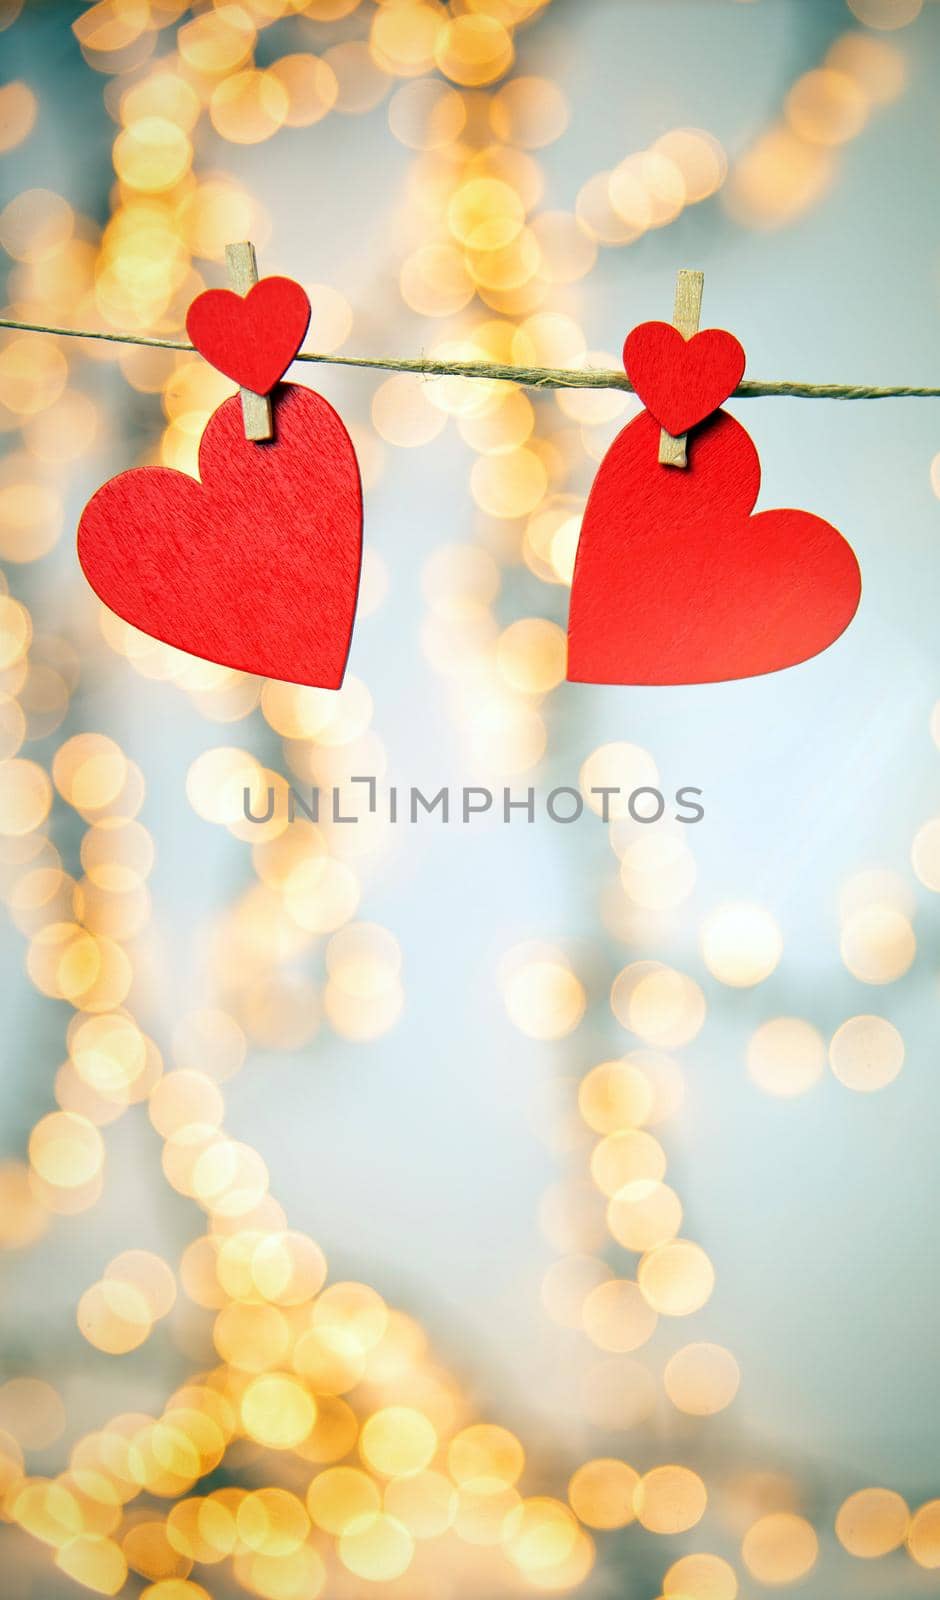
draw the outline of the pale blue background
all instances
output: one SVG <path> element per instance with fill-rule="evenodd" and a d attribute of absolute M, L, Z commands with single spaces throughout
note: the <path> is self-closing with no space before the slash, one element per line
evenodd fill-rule
<path fill-rule="evenodd" d="M 705 789 L 708 818 L 693 834 L 700 881 L 669 944 L 630 952 L 603 941 L 595 897 L 613 862 L 601 825 L 403 829 L 360 914 L 391 927 L 403 946 L 407 1007 L 401 1024 L 375 1047 L 348 1046 L 324 1031 L 307 1052 L 253 1060 L 228 1087 L 229 1126 L 263 1151 L 292 1222 L 319 1238 L 340 1274 L 361 1275 L 423 1319 L 484 1410 L 551 1444 L 560 1469 L 611 1449 L 642 1467 L 675 1456 L 712 1474 L 725 1465 L 791 1468 L 822 1522 L 852 1489 L 882 1481 L 918 1501 L 939 1492 L 937 909 L 907 865 L 912 833 L 938 809 L 940 760 L 927 725 L 937 695 L 940 508 L 930 488 L 929 463 L 940 446 L 940 402 L 814 403 L 769 399 L 731 406 L 755 437 L 763 467 L 762 505 L 798 503 L 837 523 L 858 551 L 865 585 L 860 615 L 845 638 L 815 662 L 766 680 L 683 690 L 562 689 L 551 701 L 552 757 L 528 784 L 575 783 L 581 760 L 602 741 L 628 738 L 652 751 L 668 790 L 687 782 Z M 701 980 L 711 1005 L 707 1029 L 686 1053 L 686 1110 L 664 1133 L 672 1180 L 687 1204 L 685 1231 L 709 1249 L 719 1282 L 705 1311 L 658 1334 L 658 1350 L 698 1337 L 729 1344 L 745 1374 L 736 1406 L 705 1427 L 605 1439 L 571 1414 L 567 1375 L 586 1347 L 546 1321 L 538 1284 L 553 1255 L 537 1227 L 538 1202 L 561 1168 L 534 1128 L 545 1085 L 628 1045 L 604 1004 L 612 974 L 636 955 L 674 960 Z M 568 300 L 594 347 L 616 349 L 633 322 L 669 314 L 676 267 L 705 268 L 705 324 L 731 327 L 744 341 L 752 377 L 885 383 L 940 383 L 937 168 L 940 7 L 928 5 L 919 23 L 889 39 L 908 59 L 910 87 L 837 156 L 838 175 L 826 200 L 777 233 L 747 232 L 710 201 L 628 249 L 606 251 Z M 519 39 L 519 68 L 557 77 L 574 108 L 566 137 L 539 155 L 549 178 L 545 204 L 570 208 L 585 178 L 679 123 L 708 127 L 734 157 L 774 117 L 791 82 L 853 21 L 841 0 L 562 0 Z M 390 137 L 384 109 L 283 136 L 276 165 L 268 148 L 219 147 L 219 162 L 262 191 L 275 223 L 263 266 L 338 284 L 359 311 L 351 350 L 413 353 L 429 327 L 400 308 L 388 228 L 413 157 Z M 389 603 L 358 628 L 349 669 L 369 684 L 394 778 L 427 786 L 479 781 L 460 750 L 443 683 L 420 653 L 421 565 L 440 542 L 473 538 L 468 451 L 450 430 L 428 449 L 396 452 L 367 505 L 367 538 L 392 571 Z M 146 820 L 159 841 L 154 887 L 167 1006 L 148 1021 L 165 1038 L 175 1009 L 200 1003 L 200 925 L 248 875 L 247 848 L 194 817 L 183 796 L 186 769 L 203 746 L 247 737 L 276 765 L 279 744 L 259 720 L 227 729 L 203 723 L 176 689 L 145 683 L 116 664 L 112 677 L 96 673 L 75 702 L 69 728 L 110 730 L 146 770 Z M 81 1367 L 84 1401 L 105 1412 L 152 1380 L 155 1404 L 171 1357 L 160 1336 L 124 1364 L 78 1351 L 68 1305 L 127 1236 L 173 1254 L 193 1229 L 193 1213 L 161 1185 L 146 1122 L 131 1116 L 109 1137 L 111 1204 L 58 1229 L 10 1278 L 6 1338 L 13 1371 L 30 1363 L 27 1320 L 44 1311 L 41 1340 Z M 44 183 L 103 216 L 111 134 L 99 95 L 54 7 L 7 35 L 11 67 L 42 94 L 38 132 L 3 169 L 10 189 Z M 903 1030 L 909 1055 L 900 1079 L 880 1096 L 853 1096 L 830 1077 L 794 1103 L 764 1098 L 744 1073 L 744 1040 L 759 1021 L 784 1012 L 808 1016 L 828 1035 L 848 1014 L 872 1009 Z M 838 887 L 847 874 L 872 865 L 907 874 L 918 893 L 918 961 L 901 983 L 872 991 L 848 975 L 838 956 Z M 527 1042 L 507 1021 L 495 977 L 502 950 L 525 937 L 589 940 L 575 962 L 591 979 L 590 1021 L 568 1044 Z M 2 1115 L 10 1151 L 50 1102 L 50 1078 L 61 1057 L 61 1018 L 21 980 L 22 940 L 7 927 L 0 934 L 7 988 Z M 779 919 L 787 952 L 773 979 L 753 991 L 727 991 L 704 974 L 695 948 L 698 920 L 715 902 L 759 898 Z M 901 1557 L 868 1566 L 827 1547 L 807 1590 L 828 1596 L 932 1593 L 932 1578 Z M 16 579 L 45 616 L 88 606 L 69 541 Z M 623 1540 L 625 1570 L 613 1578 L 618 1541 L 606 1541 L 594 1584 L 652 1600 L 666 1547 L 633 1532 Z M 500 615 L 564 614 L 564 594 L 517 575 L 505 584 Z M 69 522 L 100 478 L 127 463 L 131 442 L 115 425 L 110 448 L 72 474 Z M 328 368 L 313 379 L 346 415 L 366 417 L 375 379 Z M 734 1551 L 715 1521 L 690 1534 L 687 1547 Z M 115 378 L 109 390 L 117 419 L 125 391 Z"/>

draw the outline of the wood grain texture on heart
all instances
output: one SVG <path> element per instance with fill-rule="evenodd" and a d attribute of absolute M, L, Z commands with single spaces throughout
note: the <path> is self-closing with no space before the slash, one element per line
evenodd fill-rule
<path fill-rule="evenodd" d="M 569 623 L 569 680 L 624 685 L 674 685 L 725 681 L 773 672 L 803 662 L 831 645 L 850 623 L 860 600 L 861 580 L 855 553 L 839 532 L 826 521 L 802 510 L 784 509 L 752 513 L 760 485 L 760 462 L 748 432 L 728 414 L 720 411 L 696 431 L 688 468 L 682 472 L 658 464 L 659 420 L 644 411 L 616 437 L 602 464 L 585 509 L 573 578 Z"/>
<path fill-rule="evenodd" d="M 339 416 L 323 398 L 305 387 L 285 385 L 275 395 L 276 439 L 266 444 L 245 439 L 239 397 L 226 400 L 209 419 L 199 449 L 200 481 L 169 467 L 147 466 L 124 472 L 102 486 L 86 506 L 78 530 L 78 556 L 89 583 L 108 607 L 138 629 L 190 654 L 250 673 L 333 690 L 341 685 L 354 621 L 361 565 L 362 499 L 358 465 L 351 440 Z"/>
<path fill-rule="evenodd" d="M 635 327 L 625 341 L 623 356 L 626 372 L 644 406 L 670 435 L 682 436 L 720 407 L 739 385 L 747 363 L 743 347 L 731 333 L 721 329 L 706 329 L 688 338 L 670 324 L 653 321 Z"/>
<path fill-rule="evenodd" d="M 308 296 L 300 284 L 287 277 L 273 276 L 259 280 L 244 296 L 227 289 L 206 290 L 191 302 L 185 326 L 193 345 L 207 361 L 242 387 L 258 394 L 267 394 L 281 379 L 300 348 L 309 324 L 311 310 Z"/>

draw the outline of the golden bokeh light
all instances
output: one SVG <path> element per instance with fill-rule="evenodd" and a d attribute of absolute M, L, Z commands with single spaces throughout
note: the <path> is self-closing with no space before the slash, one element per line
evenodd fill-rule
<path fill-rule="evenodd" d="M 850 972 L 861 981 L 871 984 L 887 984 L 895 981 L 904 975 L 913 963 L 917 948 L 915 933 L 907 916 L 900 910 L 884 903 L 873 903 L 862 907 L 843 918 L 840 946 L 842 960 Z"/>
<path fill-rule="evenodd" d="M 313 1478 L 307 1492 L 307 1508 L 316 1526 L 336 1535 L 377 1513 L 381 1504 L 381 1494 L 375 1481 L 365 1472 L 356 1468 L 342 1466 L 325 1469 Z"/>
<path fill-rule="evenodd" d="M 681 1348 L 667 1361 L 663 1375 L 664 1387 L 669 1398 L 679 1411 L 698 1416 L 710 1416 L 726 1408 L 736 1396 L 740 1382 L 740 1370 L 733 1354 L 722 1346 L 704 1343 L 694 1343 Z"/>
<path fill-rule="evenodd" d="M 732 1566 L 720 1556 L 706 1553 L 694 1553 L 679 1558 L 666 1572 L 663 1579 L 663 1593 L 665 1597 L 676 1596 L 680 1600 L 736 1600 L 739 1588 L 737 1576 Z"/>
<path fill-rule="evenodd" d="M 777 1512 L 761 1517 L 749 1527 L 742 1540 L 741 1557 L 751 1576 L 761 1584 L 775 1586 L 796 1583 L 812 1569 L 817 1559 L 819 1547 L 817 1535 L 811 1525 L 804 1517 L 785 1512 Z"/>
<path fill-rule="evenodd" d="M 582 1310 L 583 1329 L 590 1340 L 601 1349 L 613 1353 L 629 1353 L 642 1347 L 651 1337 L 657 1325 L 657 1314 L 636 1281 L 612 1278 L 601 1283 L 586 1296 Z"/>
<path fill-rule="evenodd" d="M 251 1380 L 244 1391 L 241 1402 L 242 1423 L 248 1435 L 269 1448 L 283 1450 L 294 1448 L 304 1440 L 312 1429 L 316 1420 L 316 1402 L 297 1378 L 283 1373 L 266 1373 Z"/>
<path fill-rule="evenodd" d="M 656 1312 L 669 1316 L 684 1316 L 700 1309 L 710 1297 L 715 1281 L 714 1267 L 701 1246 L 683 1239 L 672 1239 L 651 1249 L 640 1261 L 637 1274 L 640 1289 L 644 1297 Z"/>
<path fill-rule="evenodd" d="M 430 1464 L 437 1448 L 437 1435 L 430 1420 L 417 1410 L 403 1406 L 392 1406 L 376 1412 L 364 1422 L 358 1446 L 363 1459 L 369 1467 L 387 1477 L 398 1477 L 418 1473 Z"/>
<path fill-rule="evenodd" d="M 652 1045 L 673 1048 L 689 1043 L 700 1031 L 705 1021 L 706 1005 L 701 989 L 690 977 L 660 962 L 645 961 L 634 963 L 623 969 L 614 981 L 611 992 L 611 1009 L 621 1025 Z"/>
<path fill-rule="evenodd" d="M 549 949 L 528 951 L 521 947 L 505 965 L 503 990 L 506 1007 L 510 1019 L 521 1032 L 537 1040 L 557 1039 L 568 1035 L 577 1027 L 585 1010 L 586 998 L 583 986 L 561 953 Z"/>
<path fill-rule="evenodd" d="M 903 1497 L 894 1491 L 881 1488 L 862 1489 L 848 1497 L 839 1508 L 835 1521 L 836 1535 L 842 1545 L 851 1555 L 864 1559 L 874 1559 L 890 1553 L 904 1543 L 910 1523 L 910 1511 Z"/>
<path fill-rule="evenodd" d="M 702 952 L 706 966 L 719 981 L 733 987 L 750 987 L 765 980 L 778 965 L 783 951 L 783 940 L 775 920 L 764 907 L 746 904 L 733 904 L 718 908 L 705 919 L 701 932 Z"/>
<path fill-rule="evenodd" d="M 940 1499 L 933 1499 L 922 1504 L 914 1514 L 910 1523 L 907 1539 L 909 1553 L 918 1565 L 929 1570 L 940 1569 Z"/>
<path fill-rule="evenodd" d="M 342 1563 L 354 1576 L 375 1582 L 388 1582 L 400 1577 L 409 1569 L 414 1553 L 414 1540 L 404 1525 L 386 1513 L 377 1512 L 358 1517 L 342 1531 L 337 1542 L 337 1552 Z"/>
<path fill-rule="evenodd" d="M 829 1044 L 829 1063 L 834 1074 L 843 1085 L 860 1092 L 874 1092 L 889 1085 L 897 1077 L 904 1063 L 905 1048 L 902 1036 L 886 1018 L 870 1015 L 851 1017 L 838 1028 Z"/>
<path fill-rule="evenodd" d="M 821 1077 L 826 1063 L 826 1047 L 821 1035 L 813 1025 L 800 1018 L 780 1017 L 764 1023 L 752 1034 L 747 1047 L 747 1069 L 754 1082 L 767 1094 L 781 1098 L 790 1098 L 807 1092 Z"/>
<path fill-rule="evenodd" d="M 624 1527 L 634 1520 L 634 1494 L 640 1479 L 636 1470 L 627 1463 L 615 1458 L 599 1458 L 585 1463 L 573 1474 L 568 1487 L 568 1496 L 574 1514 L 590 1527 L 598 1529 L 612 1529 Z"/>
<path fill-rule="evenodd" d="M 634 1491 L 633 1501 L 636 1518 L 640 1524 L 650 1532 L 670 1535 L 686 1531 L 697 1524 L 704 1514 L 707 1502 L 707 1492 L 703 1480 L 689 1468 L 671 1464 L 654 1468 L 642 1476 Z"/>
<path fill-rule="evenodd" d="M 0 155 L 13 149 L 27 139 L 35 124 L 38 111 L 37 98 L 29 85 L 20 80 L 12 80 L 0 87 Z"/>

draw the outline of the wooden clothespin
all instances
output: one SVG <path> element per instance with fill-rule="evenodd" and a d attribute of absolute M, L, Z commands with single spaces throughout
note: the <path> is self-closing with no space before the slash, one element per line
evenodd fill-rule
<path fill-rule="evenodd" d="M 704 275 L 703 271 L 683 269 L 678 272 L 674 304 L 673 325 L 687 340 L 699 331 Z M 660 464 L 683 468 L 687 467 L 687 434 L 675 437 L 663 429 L 660 436 L 658 459 Z"/>
<path fill-rule="evenodd" d="M 240 393 L 246 439 L 253 441 L 271 440 L 274 432 L 272 404 L 270 395 L 259 394 L 242 387 Z M 254 245 L 248 241 L 227 244 L 225 248 L 226 259 L 232 290 L 244 296 L 258 281 L 258 272 Z"/>

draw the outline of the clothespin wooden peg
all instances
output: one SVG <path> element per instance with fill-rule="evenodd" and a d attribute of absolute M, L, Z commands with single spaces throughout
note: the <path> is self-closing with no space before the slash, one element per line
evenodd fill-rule
<path fill-rule="evenodd" d="M 691 338 L 699 331 L 704 275 L 703 271 L 682 269 L 678 272 L 674 304 L 673 325 L 687 340 Z M 660 464 L 683 468 L 687 467 L 687 434 L 675 437 L 663 429 L 660 436 L 658 459 Z"/>
<path fill-rule="evenodd" d="M 243 387 L 240 391 L 243 418 L 246 438 L 252 441 L 270 440 L 274 433 L 272 404 L 270 395 L 257 393 Z M 258 274 L 255 249 L 250 241 L 227 244 L 225 249 L 226 259 L 232 289 L 243 297 L 258 281 Z"/>

